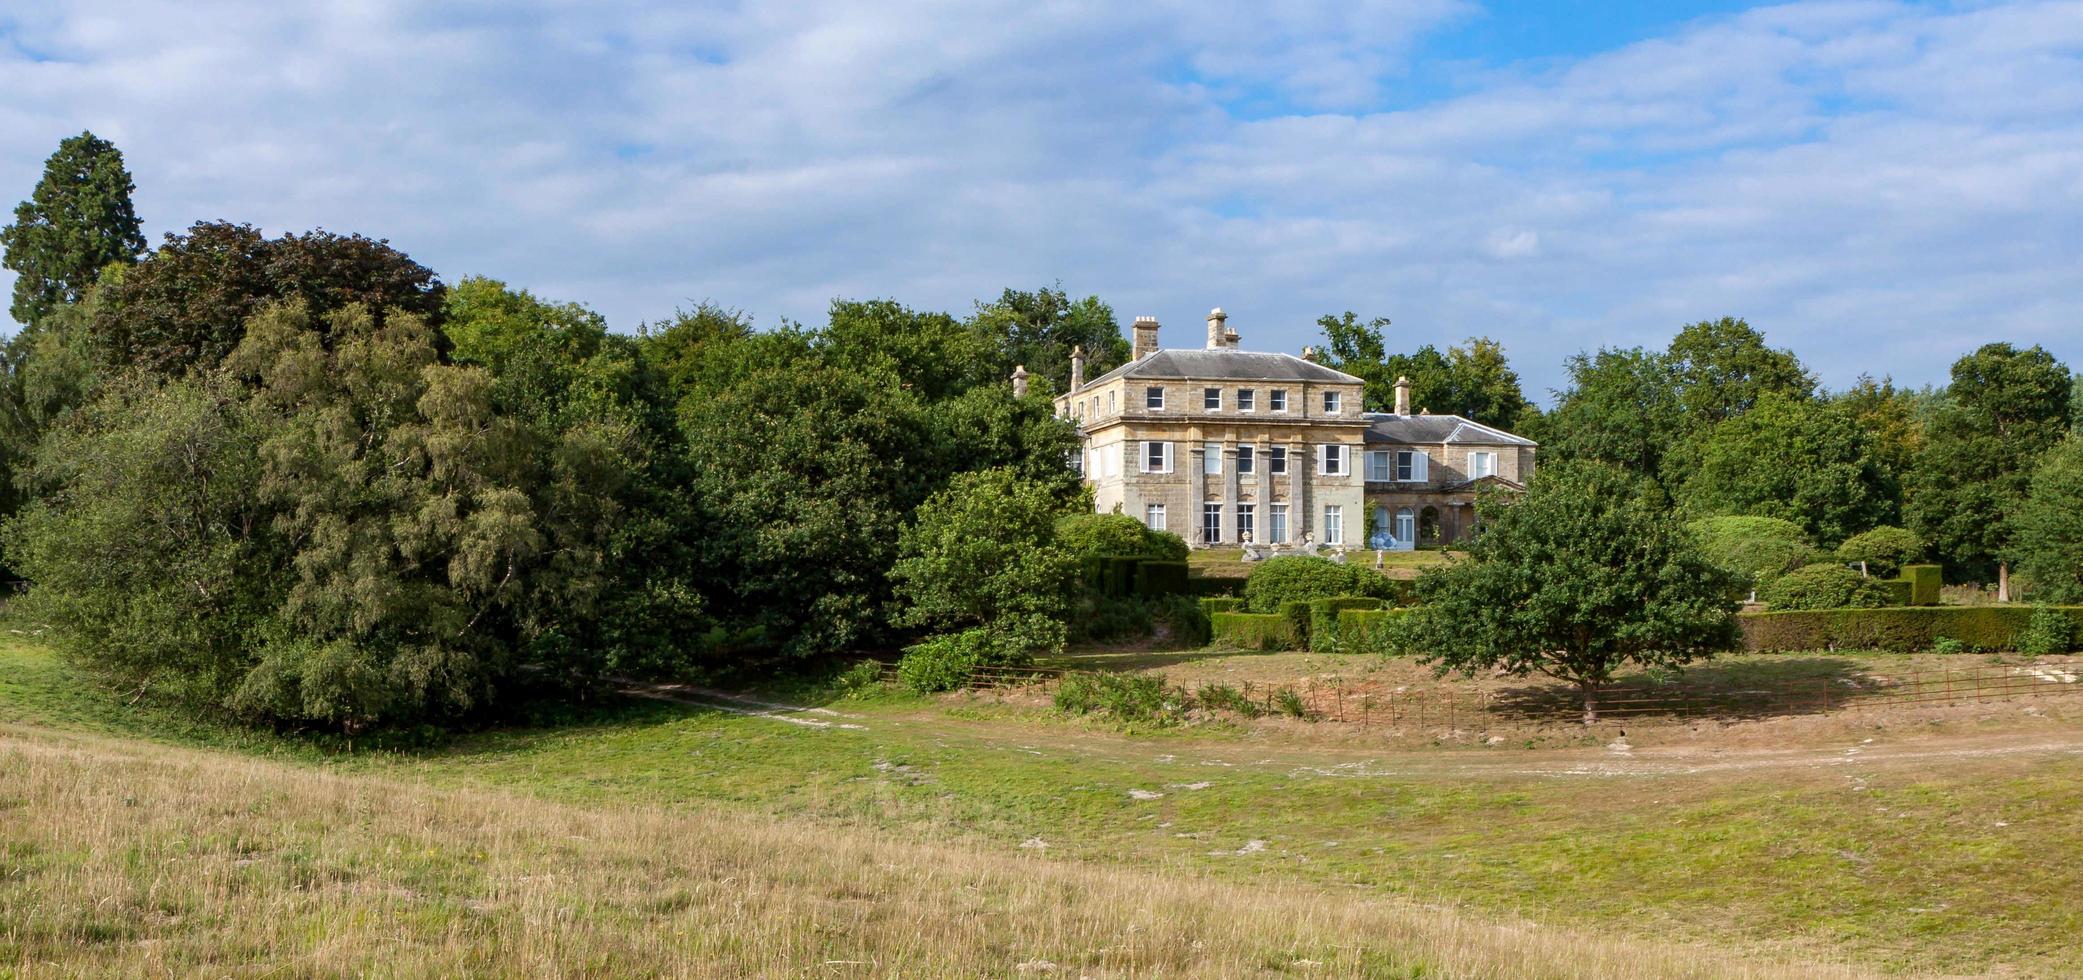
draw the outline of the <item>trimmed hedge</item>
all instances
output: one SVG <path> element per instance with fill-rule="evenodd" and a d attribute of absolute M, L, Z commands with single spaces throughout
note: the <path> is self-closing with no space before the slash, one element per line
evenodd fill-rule
<path fill-rule="evenodd" d="M 1879 580 L 1879 585 L 1888 592 L 1890 606 L 1907 606 L 1912 604 L 1911 600 L 1913 593 L 1913 583 L 1905 579 L 1885 579 Z"/>
<path fill-rule="evenodd" d="M 1217 613 L 1242 611 L 1243 600 L 1235 597 L 1209 597 L 1196 600 L 1204 614 L 1211 617 Z"/>
<path fill-rule="evenodd" d="M 1190 575 L 1185 590 L 1188 594 L 1206 597 L 1224 597 L 1241 596 L 1247 580 L 1243 577 L 1229 576 Z"/>
<path fill-rule="evenodd" d="M 1307 604 L 1310 610 L 1308 649 L 1315 652 L 1332 652 L 1338 650 L 1341 638 L 1338 629 L 1341 612 L 1359 610 L 1380 610 L 1384 601 L 1371 597 L 1349 596 L 1315 600 Z"/>
<path fill-rule="evenodd" d="M 1391 641 L 1390 631 L 1392 624 L 1415 612 L 1407 606 L 1382 609 L 1343 609 L 1337 615 L 1334 640 L 1336 652 L 1354 653 L 1390 654 L 1396 652 Z"/>
<path fill-rule="evenodd" d="M 1970 650 L 2018 651 L 2031 621 L 2034 607 L 2018 605 L 1999 606 L 1926 606 L 1747 613 L 1737 617 L 1746 651 L 1790 651 L 1860 649 L 1911 652 L 1932 650 L 1941 637 L 1957 641 Z M 2065 614 L 2072 627 L 2069 648 L 2083 647 L 2083 606 L 2051 607 Z"/>
<path fill-rule="evenodd" d="M 1187 593 L 1189 575 L 1187 562 L 1178 561 L 1143 560 L 1136 565 L 1134 576 L 1136 594 L 1147 597 Z"/>
<path fill-rule="evenodd" d="M 1910 605 L 1918 606 L 1937 606 L 1940 600 L 1943 577 L 1941 565 L 1904 565 L 1899 576 L 1911 583 Z"/>
<path fill-rule="evenodd" d="M 1296 600 L 1281 603 L 1278 608 L 1278 614 L 1288 621 L 1292 645 L 1287 649 L 1298 650 L 1309 650 L 1310 636 L 1313 614 L 1308 600 Z"/>
<path fill-rule="evenodd" d="M 1239 612 L 1219 612 L 1211 615 L 1213 639 L 1215 643 L 1243 649 L 1267 651 L 1282 651 L 1297 648 L 1296 640 L 1289 617 L 1278 614 L 1263 614 Z"/>

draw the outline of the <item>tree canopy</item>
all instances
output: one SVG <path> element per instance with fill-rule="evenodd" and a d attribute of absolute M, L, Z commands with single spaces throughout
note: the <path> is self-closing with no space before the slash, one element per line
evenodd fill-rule
<path fill-rule="evenodd" d="M 1521 499 L 1486 494 L 1479 507 L 1483 528 L 1472 540 L 1467 558 L 1425 571 L 1416 582 L 1419 604 L 1406 620 L 1409 642 L 1442 672 L 1501 671 L 1512 675 L 1542 674 L 1577 686 L 1583 694 L 1586 723 L 1596 720 L 1597 692 L 1626 667 L 1675 668 L 1710 655 L 1733 641 L 1736 579 L 1710 561 L 1645 479 L 1608 464 L 1578 461 L 1542 467 Z"/>
<path fill-rule="evenodd" d="M 45 165 L 44 173 L 29 197 L 14 209 L 14 221 L 0 231 L 1 264 L 17 273 L 9 314 L 20 324 L 33 325 L 62 304 L 79 302 L 108 265 L 131 263 L 146 246 L 132 202 L 135 185 L 118 148 L 88 131 L 62 141 Z"/>
<path fill-rule="evenodd" d="M 1327 365 L 1363 379 L 1365 408 L 1370 411 L 1393 411 L 1395 381 L 1403 377 L 1411 381 L 1411 410 L 1460 415 L 1494 426 L 1510 427 L 1530 406 L 1499 342 L 1485 337 L 1473 337 L 1443 353 L 1428 343 L 1409 353 L 1389 354 L 1384 333 L 1392 323 L 1386 317 L 1364 322 L 1350 310 L 1342 315 L 1324 315 L 1317 322 L 1325 337 L 1324 360 Z"/>
<path fill-rule="evenodd" d="M 2006 554 L 2018 566 L 2034 600 L 2059 603 L 2083 603 L 2083 434 L 2072 434 L 2050 451 L 2033 472 L 2029 489 L 2013 521 L 2013 535 Z"/>
<path fill-rule="evenodd" d="M 2067 429 L 2071 374 L 2050 353 L 2036 346 L 2025 350 L 1996 342 L 1982 347 L 1954 363 L 1946 402 L 1931 419 L 1926 448 L 1918 458 L 1907 503 L 1908 524 L 1958 573 L 1985 580 L 2011 543 L 2011 519 L 2024 501 L 2036 462 L 2059 442 Z"/>
<path fill-rule="evenodd" d="M 1833 405 L 1809 400 L 1796 401 L 1776 392 L 1767 392 L 1746 412 L 1718 423 L 1707 434 L 1695 467 L 1683 486 L 1682 499 L 1698 513 L 1777 517 L 1799 522 L 1814 541 L 1831 547 L 1853 534 L 1894 519 L 1898 492 L 1886 470 L 1875 461 L 1860 428 Z"/>

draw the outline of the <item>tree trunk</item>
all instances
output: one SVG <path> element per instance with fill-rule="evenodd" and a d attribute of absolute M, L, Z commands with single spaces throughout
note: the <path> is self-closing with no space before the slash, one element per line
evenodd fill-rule
<path fill-rule="evenodd" d="M 1588 684 L 1581 685 L 1584 710 L 1583 711 L 1583 723 L 1587 726 L 1595 725 L 1597 718 L 1596 688 Z"/>
<path fill-rule="evenodd" d="M 2008 562 L 1999 562 L 1999 578 L 1997 602 L 2010 602 L 2010 596 L 2008 573 Z"/>

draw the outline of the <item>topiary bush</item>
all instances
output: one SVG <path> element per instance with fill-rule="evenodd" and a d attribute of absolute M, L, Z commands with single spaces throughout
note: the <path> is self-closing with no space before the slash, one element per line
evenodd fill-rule
<path fill-rule="evenodd" d="M 1812 545 L 1801 527 L 1793 522 L 1776 518 L 1744 516 L 1721 516 L 1692 521 L 1686 526 L 1696 537 L 1708 560 L 1739 577 L 1746 587 L 1761 590 L 1780 577 L 1821 557 L 1823 553 Z"/>
<path fill-rule="evenodd" d="M 1212 640 L 1215 644 L 1246 650 L 1269 651 L 1283 651 L 1301 648 L 1289 618 L 1278 614 L 1264 614 L 1240 612 L 1219 612 L 1211 617 Z"/>
<path fill-rule="evenodd" d="M 1782 611 L 1743 614 L 1737 617 L 1745 649 L 1752 651 L 1866 650 L 1915 652 L 1938 649 L 1942 639 L 1950 651 L 2020 651 L 2024 648 L 2035 610 L 2021 606 L 1988 605 Z M 2051 607 L 2070 624 L 2069 649 L 2079 646 L 2075 625 L 2083 622 L 2083 607 Z M 2052 620 L 2043 616 L 2043 628 L 2051 629 Z"/>
<path fill-rule="evenodd" d="M 1880 580 L 1861 575 L 1857 570 L 1838 565 L 1812 565 L 1797 569 L 1777 578 L 1760 592 L 1760 597 L 1773 610 L 1801 610 L 1884 607 L 1891 603 L 1892 593 Z"/>
<path fill-rule="evenodd" d="M 1266 613 L 1277 612 L 1283 604 L 1343 596 L 1361 596 L 1392 601 L 1399 593 L 1398 586 L 1391 580 L 1370 568 L 1334 562 L 1326 558 L 1310 556 L 1284 556 L 1264 560 L 1250 574 L 1243 589 L 1247 607 L 1251 612 Z"/>
<path fill-rule="evenodd" d="M 1936 606 L 1940 601 L 1943 588 L 1943 578 L 1942 567 L 1938 565 L 1906 565 L 1901 570 L 1901 577 L 1911 583 L 1911 604 L 1919 606 Z"/>
<path fill-rule="evenodd" d="M 1401 628 L 1413 610 L 1399 607 L 1387 609 L 1343 609 L 1337 613 L 1333 647 L 1333 652 L 1395 655 L 1409 652 L 1410 643 Z"/>
<path fill-rule="evenodd" d="M 1058 520 L 1055 526 L 1057 544 L 1080 557 L 1137 557 L 1160 561 L 1184 562 L 1188 556 L 1188 546 L 1180 536 L 1169 532 L 1153 531 L 1134 518 L 1124 514 L 1073 514 Z"/>
<path fill-rule="evenodd" d="M 1849 564 L 1864 562 L 1870 575 L 1885 578 L 1894 576 L 1903 566 L 1921 557 L 1925 549 L 1922 539 L 1911 530 L 1893 526 L 1881 526 L 1847 539 L 1837 550 L 1837 560 Z"/>
<path fill-rule="evenodd" d="M 1339 616 L 1346 611 L 1381 609 L 1384 600 L 1368 597 L 1347 596 L 1314 600 L 1306 604 L 1309 610 L 1308 645 L 1312 652 L 1336 652 L 1340 649 Z"/>
<path fill-rule="evenodd" d="M 2018 649 L 2023 653 L 2039 655 L 2067 653 L 2075 646 L 2076 623 L 2058 607 L 2039 605 L 2033 608 L 2025 629 L 2019 636 Z"/>

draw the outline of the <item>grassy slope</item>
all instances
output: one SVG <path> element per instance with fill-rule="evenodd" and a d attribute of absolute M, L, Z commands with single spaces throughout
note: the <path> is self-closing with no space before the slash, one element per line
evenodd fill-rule
<path fill-rule="evenodd" d="M 847 704 L 866 731 L 820 730 L 674 705 L 639 705 L 580 728 L 481 734 L 435 754 L 334 760 L 333 770 L 443 786 L 516 790 L 557 805 L 732 810 L 948 840 L 1006 856 L 1038 836 L 1051 855 L 1259 882 L 1343 886 L 1457 902 L 1664 938 L 1739 942 L 1815 952 L 1840 949 L 1901 969 L 1964 969 L 2002 962 L 2049 974 L 2083 967 L 2072 938 L 2083 917 L 2070 899 L 2083 884 L 2083 867 L 2056 844 L 2083 831 L 2083 762 L 2074 757 L 1942 761 L 1911 769 L 1784 769 L 1701 777 L 1564 778 L 1414 765 L 1406 772 L 1370 774 L 1365 755 L 1298 754 L 1236 739 L 1136 738 L 984 708 L 955 718 L 935 707 Z M 140 732 L 153 729 L 150 712 L 118 711 L 111 720 L 32 648 L 0 649 L 0 719 Z M 1164 794 L 1135 800 L 1129 790 Z"/>

